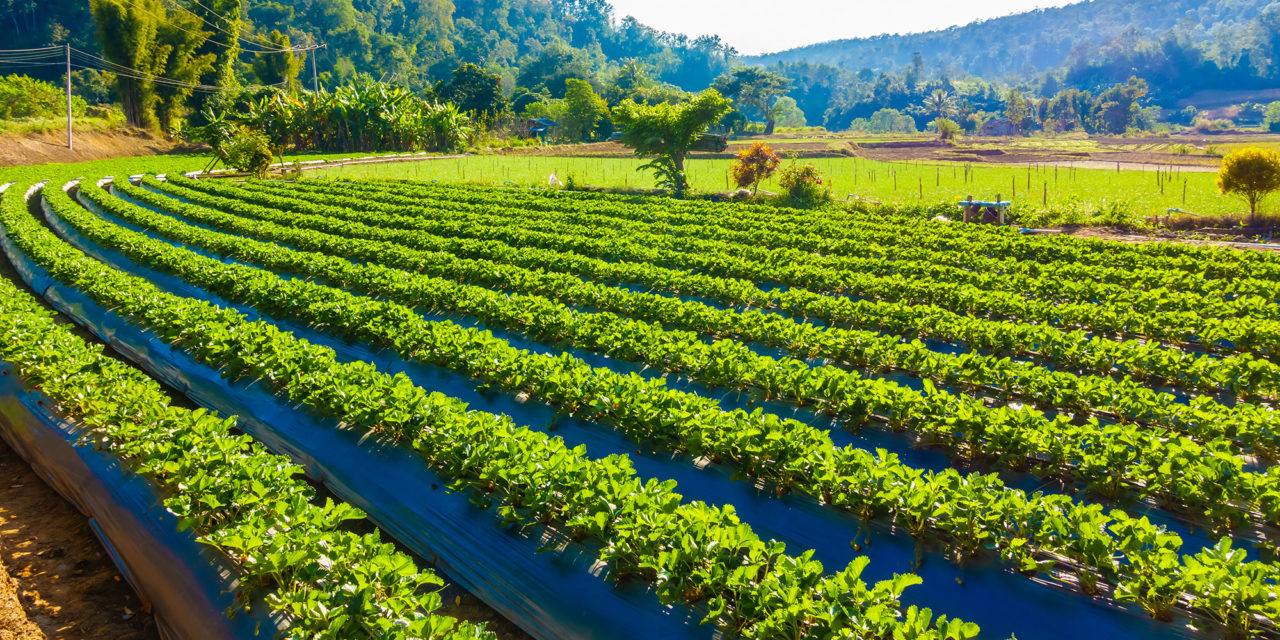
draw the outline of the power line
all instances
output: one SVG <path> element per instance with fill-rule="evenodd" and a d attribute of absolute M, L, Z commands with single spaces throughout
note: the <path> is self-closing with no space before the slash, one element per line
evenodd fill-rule
<path fill-rule="evenodd" d="M 110 72 L 128 78 L 148 81 L 167 86 L 210 92 L 217 92 L 226 90 L 226 88 L 212 85 L 195 84 L 148 73 L 110 61 L 74 48 L 71 48 L 72 53 L 78 60 L 79 64 L 73 65 L 82 68 L 91 68 Z M 280 88 L 284 82 L 271 85 L 250 85 L 246 88 Z"/>
<path fill-rule="evenodd" d="M 58 57 L 63 53 L 59 50 L 40 53 L 29 53 L 0 50 L 0 60 L 8 61 L 21 62 L 47 60 L 53 59 Z"/>
<path fill-rule="evenodd" d="M 63 50 L 63 46 L 49 46 L 45 47 L 28 49 L 17 49 L 0 51 L 0 53 L 23 53 L 30 52 L 59 51 Z"/>
<path fill-rule="evenodd" d="M 78 49 L 64 46 L 32 50 L 0 50 L 0 65 L 23 67 L 62 66 L 66 63 L 59 61 L 68 49 L 76 63 L 67 65 L 79 69 L 89 69 L 113 73 L 119 76 L 146 81 L 165 86 L 190 89 L 194 91 L 213 92 L 225 91 L 226 87 L 187 82 L 149 73 L 111 61 Z M 268 88 L 283 88 L 286 81 L 270 85 L 247 85 L 249 89 Z"/>
<path fill-rule="evenodd" d="M 231 49 L 231 45 L 215 41 L 209 41 L 207 32 L 202 31 L 196 32 L 168 20 L 167 17 L 158 15 L 140 5 L 138 0 L 129 0 L 130 5 L 136 9 L 189 35 L 206 38 L 206 42 Z M 279 53 L 289 51 L 308 51 L 315 47 L 302 47 L 287 49 L 275 49 L 271 50 L 261 49 L 250 49 L 239 47 L 240 52 L 260 54 L 269 53 Z M 208 21 L 195 14 L 191 14 L 207 23 Z M 189 10 L 182 9 L 190 14 Z M 224 31 L 229 35 L 235 35 Z"/>
<path fill-rule="evenodd" d="M 224 34 L 234 37 L 242 43 L 264 48 L 266 52 L 286 52 L 302 50 L 296 47 L 286 48 L 280 48 L 276 44 L 259 37 L 257 42 L 252 42 L 239 33 L 232 33 L 219 25 L 183 6 L 179 0 L 170 0 L 179 10 L 196 17 L 206 24 Z M 215 11 L 197 0 L 192 0 L 192 2 L 225 23 L 231 22 L 227 17 Z"/>
<path fill-rule="evenodd" d="M 36 67 L 61 65 L 57 60 L 63 55 L 63 48 L 58 47 L 49 49 L 23 50 L 0 50 L 0 65 L 15 67 Z"/>

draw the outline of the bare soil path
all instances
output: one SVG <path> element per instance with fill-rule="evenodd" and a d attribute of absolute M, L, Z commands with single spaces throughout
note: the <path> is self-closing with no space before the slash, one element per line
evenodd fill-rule
<path fill-rule="evenodd" d="M 23 460 L 0 440 L 0 560 L 5 566 L 0 587 L 0 640 L 23 640 L 45 638 L 52 640 L 151 640 L 159 638 L 152 618 L 101 547 L 85 517 L 37 477 Z"/>
<path fill-rule="evenodd" d="M 66 148 L 66 130 L 27 134 L 0 134 L 0 167 L 33 165 L 53 162 L 66 163 L 104 159 L 155 155 L 174 151 L 179 145 L 139 130 L 120 129 L 115 131 L 99 132 L 75 132 L 73 150 Z"/>

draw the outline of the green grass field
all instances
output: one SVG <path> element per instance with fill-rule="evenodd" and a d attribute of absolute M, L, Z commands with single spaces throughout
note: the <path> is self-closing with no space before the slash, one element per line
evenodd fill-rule
<path fill-rule="evenodd" d="M 993 199 L 998 195 L 1015 203 L 1015 208 L 1027 212 L 1045 210 L 1090 213 L 1119 206 L 1139 216 L 1162 215 L 1171 208 L 1205 214 L 1223 214 L 1243 211 L 1242 202 L 1218 194 L 1213 173 L 1191 173 L 1097 169 L 984 165 L 974 166 L 902 163 L 887 163 L 855 158 L 811 159 L 825 174 L 839 200 L 850 196 L 886 203 L 912 203 L 962 199 L 971 194 L 980 199 Z M 571 176 L 576 182 L 603 187 L 650 187 L 653 183 L 651 175 L 635 171 L 642 162 L 628 158 L 602 158 L 475 156 L 465 158 L 325 169 L 316 174 L 354 178 L 393 178 L 544 187 L 553 171 L 563 182 Z M 688 168 L 694 187 L 706 191 L 728 189 L 728 160 L 690 160 Z M 776 192 L 778 184 L 772 179 L 760 188 Z M 1280 208 L 1280 203 L 1273 202 L 1268 210 Z"/>

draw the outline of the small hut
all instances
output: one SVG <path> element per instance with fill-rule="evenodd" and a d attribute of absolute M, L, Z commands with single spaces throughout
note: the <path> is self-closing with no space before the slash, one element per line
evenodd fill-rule
<path fill-rule="evenodd" d="M 1020 134 L 1017 126 L 1012 121 L 1002 118 L 989 121 L 983 124 L 980 132 L 982 136 L 1015 136 Z"/>
<path fill-rule="evenodd" d="M 548 134 L 552 133 L 552 130 L 561 126 L 559 123 L 545 118 L 530 118 L 524 122 L 525 137 L 538 137 L 545 142 Z"/>

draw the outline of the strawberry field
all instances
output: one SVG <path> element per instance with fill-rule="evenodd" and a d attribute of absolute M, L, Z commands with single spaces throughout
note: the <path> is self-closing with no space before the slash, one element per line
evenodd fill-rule
<path fill-rule="evenodd" d="M 74 427 L 74 438 L 153 489 L 168 526 L 191 539 L 188 560 L 224 581 L 208 590 L 208 610 L 257 622 L 220 627 L 220 637 L 473 638 L 491 634 L 484 624 L 445 615 L 441 584 L 464 589 L 535 638 L 1280 638 L 1280 416 L 1280 254 L 1215 247 L 1019 235 L 1015 229 L 930 222 L 916 216 L 401 181 L 225 181 L 170 174 L 12 184 L 0 200 L 0 243 L 17 276 L 0 280 L 0 363 L 38 414 Z M 132 582 L 176 628 L 206 629 L 180 600 L 166 600 L 143 566 Z"/>

